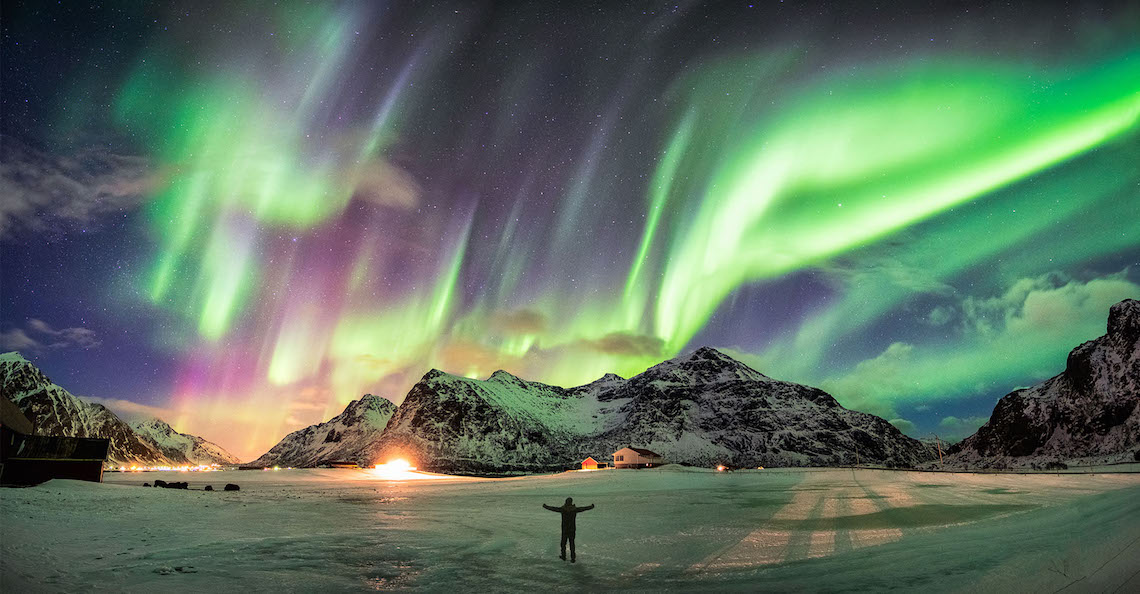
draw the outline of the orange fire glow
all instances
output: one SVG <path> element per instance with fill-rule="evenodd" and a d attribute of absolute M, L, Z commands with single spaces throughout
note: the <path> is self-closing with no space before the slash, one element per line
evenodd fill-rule
<path fill-rule="evenodd" d="M 385 463 L 377 464 L 371 469 L 366 470 L 378 478 L 386 480 L 418 480 L 444 478 L 449 478 L 444 475 L 431 474 L 417 471 L 417 468 L 408 461 L 404 459 L 395 459 Z"/>
<path fill-rule="evenodd" d="M 374 468 L 398 472 L 403 472 L 417 470 L 409 462 L 403 459 L 396 459 L 384 464 L 376 464 Z"/>

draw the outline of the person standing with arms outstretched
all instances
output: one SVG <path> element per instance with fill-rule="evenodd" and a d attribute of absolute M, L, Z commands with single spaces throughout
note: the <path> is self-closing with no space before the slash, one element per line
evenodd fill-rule
<path fill-rule="evenodd" d="M 544 509 L 562 514 L 561 551 L 560 559 L 566 560 L 566 547 L 568 541 L 569 543 L 572 563 L 576 562 L 575 544 L 576 522 L 576 515 L 580 512 L 591 510 L 595 507 L 593 504 L 585 507 L 578 507 L 573 504 L 572 498 L 568 497 L 562 507 L 555 507 L 543 504 Z"/>

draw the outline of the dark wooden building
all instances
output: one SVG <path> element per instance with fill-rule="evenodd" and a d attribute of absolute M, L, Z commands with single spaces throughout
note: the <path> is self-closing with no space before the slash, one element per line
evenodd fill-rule
<path fill-rule="evenodd" d="M 110 443 L 108 439 L 34 435 L 34 426 L 13 402 L 4 397 L 0 397 L 0 484 L 11 485 L 35 485 L 54 478 L 73 479 L 101 482 L 103 469 Z"/>

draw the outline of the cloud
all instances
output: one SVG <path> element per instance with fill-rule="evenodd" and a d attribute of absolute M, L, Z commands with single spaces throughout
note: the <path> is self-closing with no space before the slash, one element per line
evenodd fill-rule
<path fill-rule="evenodd" d="M 992 392 L 1005 393 L 1028 381 L 1034 383 L 1063 371 L 1067 353 L 1081 343 L 1104 334 L 1109 307 L 1123 299 L 1140 295 L 1140 286 L 1127 278 L 1127 271 L 1081 282 L 1055 274 L 1017 280 L 1001 295 L 994 297 L 966 297 L 954 306 L 958 327 L 957 338 L 951 342 L 925 345 L 896 342 L 875 357 L 859 362 L 847 372 L 822 381 L 820 386 L 835 395 L 844 405 L 876 414 L 893 413 L 896 402 L 937 401 L 963 395 Z"/>
<path fill-rule="evenodd" d="M 1026 294 L 1021 308 L 1014 308 L 1006 319 L 1006 331 L 1011 333 L 1032 332 L 1048 336 L 1064 335 L 1073 321 L 1087 320 L 1105 330 L 1108 307 L 1126 298 L 1140 297 L 1140 285 L 1130 282 L 1124 272 L 1110 277 L 1092 280 L 1086 284 L 1071 282 L 1059 286 L 1030 291 Z"/>
<path fill-rule="evenodd" d="M 76 327 L 56 329 L 40 319 L 29 319 L 25 328 L 16 328 L 0 333 L 0 347 L 11 350 L 41 351 L 47 349 L 84 348 L 93 348 L 101 344 L 94 331 L 81 327 Z"/>
<path fill-rule="evenodd" d="M 1130 281 L 1126 271 L 1081 283 L 1057 272 L 1033 278 L 1018 279 L 1003 295 L 990 298 L 965 298 L 960 305 L 963 329 L 983 336 L 998 338 L 1003 334 L 1033 333 L 1045 336 L 1067 334 L 1074 321 L 1092 321 L 1103 328 L 1106 319 L 1108 307 L 1124 298 L 1140 296 L 1140 286 Z"/>
<path fill-rule="evenodd" d="M 916 425 L 912 422 L 906 419 L 900 418 L 897 418 L 887 421 L 901 431 L 903 433 L 909 436 L 914 437 L 918 435 L 918 430 Z"/>
<path fill-rule="evenodd" d="M 8 331 L 0 332 L 0 347 L 4 350 L 27 351 L 34 351 L 43 349 L 45 347 L 40 342 L 28 336 L 23 329 L 17 328 Z"/>
<path fill-rule="evenodd" d="M 398 167 L 382 159 L 375 159 L 358 170 L 354 196 L 379 205 L 407 209 L 417 207 L 422 190 L 411 175 Z"/>
<path fill-rule="evenodd" d="M 382 370 L 390 368 L 394 362 L 389 359 L 379 357 L 369 354 L 362 354 L 356 356 L 354 359 L 355 363 L 361 367 L 373 370 Z"/>
<path fill-rule="evenodd" d="M 27 325 L 30 329 L 50 339 L 48 348 L 59 348 L 76 347 L 89 348 L 97 346 L 102 343 L 96 337 L 95 332 L 89 329 L 81 327 L 75 327 L 59 329 L 55 329 L 45 322 L 38 319 L 30 319 Z"/>
<path fill-rule="evenodd" d="M 613 355 L 623 355 L 645 357 L 656 357 L 661 356 L 664 348 L 664 341 L 658 337 L 621 332 L 614 332 L 597 339 L 582 339 L 579 344 L 602 353 Z"/>
<path fill-rule="evenodd" d="M 981 416 L 961 418 L 954 416 L 947 416 L 940 421 L 938 426 L 941 438 L 951 441 L 959 441 L 975 433 L 979 427 L 987 422 L 990 418 Z"/>
<path fill-rule="evenodd" d="M 839 257 L 820 263 L 816 267 L 829 275 L 842 281 L 845 286 L 865 286 L 869 284 L 878 287 L 894 287 L 904 289 L 906 294 L 951 294 L 954 289 L 941 279 L 936 271 L 927 266 L 917 266 L 905 261 L 906 253 L 914 242 L 913 234 L 901 231 L 898 238 L 892 242 L 881 244 L 877 254 L 858 257 Z"/>
<path fill-rule="evenodd" d="M 538 311 L 526 309 L 507 311 L 500 311 L 490 317 L 490 329 L 494 332 L 504 335 L 532 335 L 545 333 L 547 326 L 547 319 L 545 315 Z"/>
<path fill-rule="evenodd" d="M 930 325 L 938 327 L 943 326 L 952 321 L 956 314 L 953 308 L 942 306 L 937 306 L 929 313 L 925 321 Z"/>
<path fill-rule="evenodd" d="M 458 339 L 451 339 L 438 350 L 438 360 L 442 369 L 449 370 L 462 375 L 473 373 L 477 374 L 501 368 L 516 367 L 517 360 L 504 356 L 498 349 L 474 341 Z"/>
<path fill-rule="evenodd" d="M 848 374 L 821 382 L 821 388 L 831 393 L 846 407 L 888 418 L 895 416 L 895 401 L 901 396 L 912 392 L 917 388 L 913 370 L 915 346 L 907 343 L 897 342 L 890 344 L 879 356 L 859 362 Z"/>
<path fill-rule="evenodd" d="M 319 386 L 307 386 L 297 391 L 295 396 L 284 405 L 289 411 L 319 411 L 323 413 L 333 399 L 333 395 L 331 390 L 325 387 Z"/>
<path fill-rule="evenodd" d="M 152 418 L 158 418 L 171 424 L 178 415 L 176 411 L 163 407 L 143 404 L 123 399 L 82 396 L 80 398 L 85 401 L 102 405 L 109 409 L 122 419 L 130 424 Z"/>
<path fill-rule="evenodd" d="M 0 203 L 0 239 L 8 237 L 17 230 L 36 232 L 48 230 L 54 231 L 60 226 L 91 223 L 102 214 L 132 209 L 141 203 L 159 184 L 159 177 L 142 157 L 117 154 L 101 148 L 83 150 L 68 156 L 52 155 L 36 149 L 10 136 L 3 136 L 0 140 L 0 193 L 4 198 Z"/>

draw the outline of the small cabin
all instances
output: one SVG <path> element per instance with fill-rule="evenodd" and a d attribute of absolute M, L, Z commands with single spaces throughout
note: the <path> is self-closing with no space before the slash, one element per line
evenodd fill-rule
<path fill-rule="evenodd" d="M 627 447 L 614 452 L 613 457 L 613 464 L 615 468 L 644 468 L 658 466 L 664 463 L 662 456 L 650 450 L 642 448 Z"/>
<path fill-rule="evenodd" d="M 102 482 L 103 464 L 107 457 L 110 443 L 109 439 L 34 435 L 34 426 L 13 402 L 0 395 L 0 484 L 10 485 L 35 485 L 55 478 L 84 480 L 96 482 Z"/>
<path fill-rule="evenodd" d="M 603 462 L 597 462 L 593 457 L 589 457 L 582 461 L 581 466 L 581 470 L 594 470 L 603 469 L 607 468 L 608 464 Z"/>

